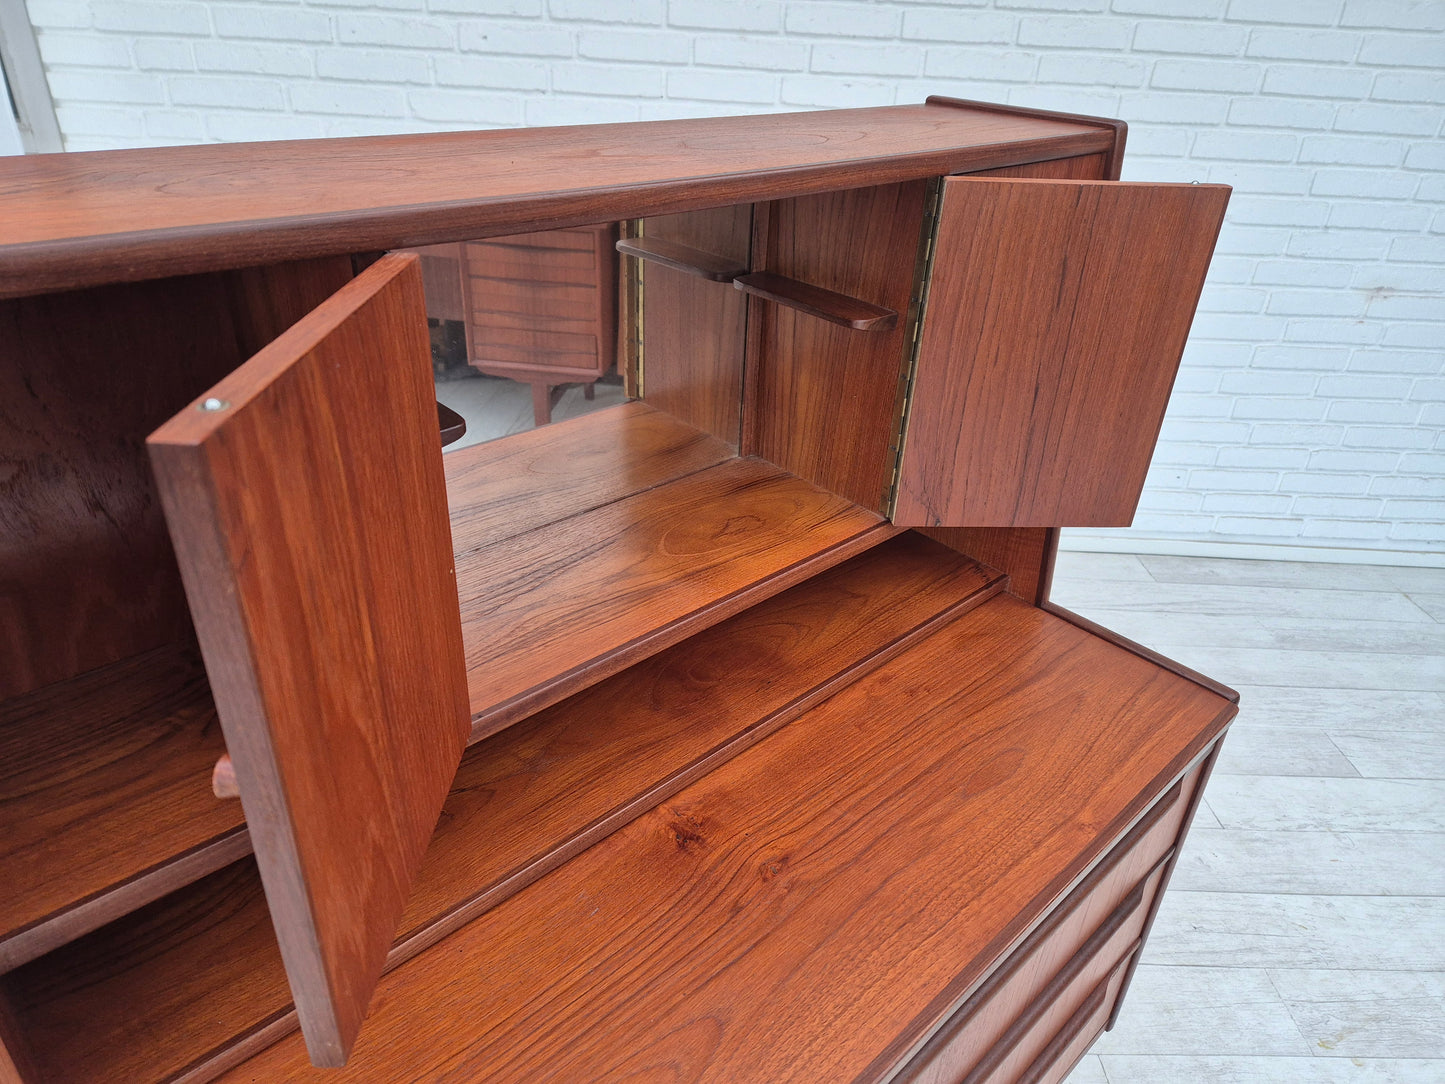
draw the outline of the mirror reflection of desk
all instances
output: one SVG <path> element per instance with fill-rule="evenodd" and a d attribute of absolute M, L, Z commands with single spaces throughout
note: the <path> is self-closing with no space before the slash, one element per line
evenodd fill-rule
<path fill-rule="evenodd" d="M 610 370 L 616 357 L 617 268 L 615 225 L 601 225 L 430 246 L 413 250 L 421 256 L 429 319 L 463 323 L 468 364 L 484 374 L 531 384 L 535 424 L 546 425 L 565 385 L 582 384 L 587 399 L 593 399 L 593 384 Z"/>

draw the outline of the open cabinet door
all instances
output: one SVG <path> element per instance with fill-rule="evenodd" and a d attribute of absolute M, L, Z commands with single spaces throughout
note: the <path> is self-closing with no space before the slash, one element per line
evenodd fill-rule
<path fill-rule="evenodd" d="M 470 716 L 444 479 L 420 275 L 415 256 L 388 256 L 380 260 L 150 436 L 148 444 L 287 973 L 311 1057 L 319 1065 L 342 1065 L 350 1051 L 467 739 Z"/>
<path fill-rule="evenodd" d="M 1128 526 L 1133 517 L 1230 192 L 1226 186 L 954 177 L 946 178 L 896 493 L 893 521 L 902 526 Z"/>

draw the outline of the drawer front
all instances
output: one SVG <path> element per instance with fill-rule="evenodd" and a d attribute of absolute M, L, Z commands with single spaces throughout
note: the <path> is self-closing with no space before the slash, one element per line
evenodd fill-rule
<path fill-rule="evenodd" d="M 942 1084 L 962 1079 L 1004 1035 L 1021 1012 L 1030 1005 L 1063 965 L 1079 952 L 1089 937 L 1174 846 L 1202 769 L 1197 767 L 1164 794 L 1134 827 L 1119 840 L 1088 875 L 998 967 L 895 1079 L 913 1084 Z M 1140 924 L 1152 899 L 1152 895 L 1141 900 Z"/>
<path fill-rule="evenodd" d="M 974 1070 L 964 1080 L 964 1084 L 1009 1084 L 1024 1079 L 1030 1067 L 1042 1059 L 1055 1037 L 1067 1031 L 1076 1014 L 1087 1012 L 1086 1005 L 1097 987 L 1125 964 L 1142 935 L 1149 909 L 1148 904 L 1163 877 L 1163 862 L 1135 889 L 1014 1022 Z"/>
<path fill-rule="evenodd" d="M 1103 1032 L 1113 1006 L 1119 997 L 1133 956 L 1143 946 L 1139 946 L 1116 966 L 1113 972 L 1099 984 L 1019 1080 L 1019 1084 L 1060 1084 Z"/>

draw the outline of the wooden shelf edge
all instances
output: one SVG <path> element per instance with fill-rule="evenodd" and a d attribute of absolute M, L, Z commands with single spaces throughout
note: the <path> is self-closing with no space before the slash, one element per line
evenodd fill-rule
<path fill-rule="evenodd" d="M 1241 695 L 1235 690 L 1197 671 L 1121 635 L 1052 601 L 1044 601 L 1040 608 L 1094 635 L 1155 664 L 1220 696 L 1237 706 Z"/>
<path fill-rule="evenodd" d="M 739 290 L 841 326 L 864 331 L 885 331 L 893 329 L 897 323 L 898 312 L 862 300 L 770 272 L 757 272 L 735 278 L 732 285 Z"/>
<path fill-rule="evenodd" d="M 616 251 L 625 255 L 652 262 L 698 277 L 721 283 L 729 283 L 748 272 L 747 266 L 719 255 L 660 238 L 636 237 L 619 239 L 615 244 Z"/>
<path fill-rule="evenodd" d="M 680 618 L 643 633 L 602 656 L 573 667 L 499 703 L 484 706 L 473 713 L 469 746 L 626 668 L 744 610 L 757 603 L 902 533 L 906 529 L 881 521 L 843 541 L 731 593 L 711 601 Z"/>
<path fill-rule="evenodd" d="M 112 921 L 191 883 L 252 852 L 248 829 L 243 825 L 198 845 L 131 878 L 9 934 L 0 943 L 0 974 L 12 970 L 85 935 Z"/>

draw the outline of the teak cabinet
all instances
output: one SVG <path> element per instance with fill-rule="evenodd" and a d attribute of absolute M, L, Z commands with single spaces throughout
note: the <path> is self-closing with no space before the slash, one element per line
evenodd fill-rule
<path fill-rule="evenodd" d="M 1228 196 L 1221 186 L 1119 183 L 1122 123 L 934 98 L 922 106 L 600 127 L 43 156 L 0 163 L 0 456 L 3 505 L 0 708 L 0 1075 L 21 1081 L 396 1080 L 1058 1081 L 1115 1014 L 1236 700 L 1229 690 L 1050 604 L 1047 591 L 1059 527 L 1130 522 Z M 406 249 L 529 235 L 560 246 L 582 226 L 615 244 L 626 404 L 443 456 L 431 386 L 422 270 Z M 216 762 L 233 770 L 240 803 L 210 794 Z"/>

